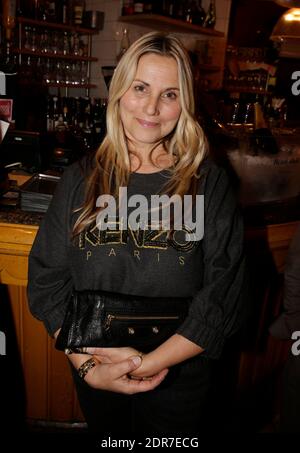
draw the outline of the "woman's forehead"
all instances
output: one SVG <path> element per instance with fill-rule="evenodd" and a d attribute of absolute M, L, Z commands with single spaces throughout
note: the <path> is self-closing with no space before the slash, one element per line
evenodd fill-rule
<path fill-rule="evenodd" d="M 178 68 L 176 60 L 172 57 L 165 56 L 152 53 L 150 53 L 142 56 L 139 60 L 136 73 L 134 78 L 142 80 L 150 84 L 154 84 L 161 81 L 165 81 L 169 83 L 178 85 Z M 148 80 L 143 80 L 144 77 Z"/>

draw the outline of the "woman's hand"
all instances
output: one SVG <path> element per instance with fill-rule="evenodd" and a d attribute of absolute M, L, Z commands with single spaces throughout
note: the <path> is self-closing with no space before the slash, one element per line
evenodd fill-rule
<path fill-rule="evenodd" d="M 131 373 L 132 376 L 136 378 L 143 378 L 155 375 L 165 369 L 182 362 L 203 352 L 205 350 L 179 334 L 174 334 L 157 348 L 147 354 L 143 358 L 142 365 Z"/>
<path fill-rule="evenodd" d="M 142 357 L 142 362 L 141 366 L 139 366 L 137 371 L 130 373 L 130 377 L 137 379 L 141 379 L 146 378 L 149 380 L 163 371 L 167 371 L 167 368 L 163 369 L 159 369 L 157 368 L 155 372 L 147 359 L 145 364 L 144 361 L 148 357 L 144 354 L 131 347 L 107 348 L 103 348 L 89 347 L 85 348 L 85 352 L 92 355 L 97 359 L 103 364 L 118 363 L 134 356 L 138 356 Z"/>
<path fill-rule="evenodd" d="M 153 389 L 159 385 L 165 377 L 168 371 L 169 370 L 164 370 L 147 380 L 141 380 L 131 379 L 129 376 L 134 370 L 141 366 L 142 360 L 140 356 L 135 356 L 117 363 L 99 363 L 87 373 L 85 380 L 92 388 L 105 390 L 127 394 L 131 394 L 148 391 Z"/>
<path fill-rule="evenodd" d="M 141 366 L 132 371 L 130 374 L 131 377 L 137 379 L 151 379 L 151 376 L 154 376 L 160 373 L 162 370 L 159 363 L 157 363 L 153 362 L 151 358 L 152 356 L 148 354 L 143 354 L 142 357 L 142 361 Z M 168 368 L 163 368 L 166 369 Z"/>
<path fill-rule="evenodd" d="M 98 358 L 100 362 L 105 363 L 117 363 L 122 361 L 130 357 L 137 356 L 141 355 L 141 353 L 135 349 L 131 347 L 108 348 L 90 347 L 85 348 L 85 352 Z"/>
<path fill-rule="evenodd" d="M 159 368 L 159 364 L 155 363 L 151 360 L 149 360 L 149 354 L 144 354 L 131 347 L 107 348 L 98 348 L 88 347 L 85 352 L 90 354 L 99 359 L 103 363 L 118 363 L 126 359 L 131 358 L 134 356 L 142 356 L 142 362 L 140 366 L 129 375 L 138 379 L 146 378 L 149 379 L 157 374 L 162 371 L 164 371 L 168 368 Z"/>

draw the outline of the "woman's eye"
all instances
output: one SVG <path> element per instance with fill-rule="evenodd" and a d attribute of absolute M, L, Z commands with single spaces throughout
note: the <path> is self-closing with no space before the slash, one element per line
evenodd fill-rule
<path fill-rule="evenodd" d="M 146 91 L 146 90 L 145 86 L 141 85 L 137 85 L 133 87 L 135 88 L 133 89 L 137 92 L 138 92 L 142 93 Z"/>
<path fill-rule="evenodd" d="M 168 99 L 175 99 L 173 100 L 177 99 L 177 94 L 174 92 L 168 92 L 166 93 L 162 96 Z"/>

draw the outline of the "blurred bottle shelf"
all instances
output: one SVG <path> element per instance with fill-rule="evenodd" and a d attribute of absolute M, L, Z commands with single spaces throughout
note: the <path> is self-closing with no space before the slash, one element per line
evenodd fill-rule
<path fill-rule="evenodd" d="M 98 30 L 69 25 L 58 23 L 42 21 L 39 20 L 22 17 L 18 17 L 16 21 L 20 24 L 30 25 L 38 27 L 47 28 L 59 29 L 63 31 L 68 31 L 75 32 L 81 34 L 87 34 L 85 35 L 92 34 L 97 34 Z"/>
<path fill-rule="evenodd" d="M 84 61 L 95 62 L 99 60 L 95 57 L 89 57 L 76 55 L 64 54 L 60 53 L 54 54 L 55 53 L 37 51 L 33 51 L 26 49 L 21 48 L 16 48 L 11 51 L 14 53 L 16 53 L 24 55 L 29 55 L 39 57 L 68 60 Z"/>
<path fill-rule="evenodd" d="M 124 16 L 120 16 L 118 20 L 119 22 L 130 23 L 134 25 L 138 25 L 161 31 L 172 31 L 180 33 L 184 33 L 197 34 L 205 35 L 213 37 L 224 37 L 224 33 L 214 29 L 206 28 L 177 19 L 172 19 L 174 18 L 153 14 L 134 14 L 132 15 Z"/>

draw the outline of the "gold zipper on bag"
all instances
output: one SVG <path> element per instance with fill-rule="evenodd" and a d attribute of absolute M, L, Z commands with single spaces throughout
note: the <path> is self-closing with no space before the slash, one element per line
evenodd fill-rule
<path fill-rule="evenodd" d="M 112 321 L 115 320 L 133 320 L 131 321 L 140 320 L 154 320 L 152 321 L 159 320 L 174 320 L 179 319 L 179 316 L 136 316 L 120 315 L 116 315 L 108 314 L 106 318 L 104 325 L 104 329 L 107 330 L 109 329 Z"/>

